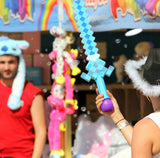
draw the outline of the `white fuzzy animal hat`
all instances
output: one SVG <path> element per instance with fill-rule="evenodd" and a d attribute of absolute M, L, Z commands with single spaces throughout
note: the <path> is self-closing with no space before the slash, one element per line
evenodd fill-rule
<path fill-rule="evenodd" d="M 157 51 L 151 50 L 150 55 L 149 53 L 148 57 L 144 57 L 141 59 L 137 61 L 133 60 L 128 60 L 125 65 L 125 70 L 129 77 L 132 81 L 135 88 L 139 90 L 146 96 L 151 96 L 156 97 L 160 96 L 160 53 Z"/>
<path fill-rule="evenodd" d="M 29 43 L 27 41 L 21 40 L 17 40 L 9 39 L 9 38 L 5 36 L 1 36 L 0 39 L 0 55 L 11 55 L 18 56 L 19 58 L 19 63 L 18 67 L 17 74 L 13 82 L 12 88 L 12 92 L 10 96 L 9 97 L 8 101 L 8 105 L 11 110 L 15 110 L 21 107 L 22 106 L 21 101 L 21 95 L 22 95 L 25 82 L 25 63 L 22 54 L 22 49 L 25 49 L 29 47 Z"/>

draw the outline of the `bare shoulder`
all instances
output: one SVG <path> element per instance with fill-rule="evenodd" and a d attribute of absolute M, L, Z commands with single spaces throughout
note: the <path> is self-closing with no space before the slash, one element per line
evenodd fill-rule
<path fill-rule="evenodd" d="M 43 104 L 44 99 L 41 93 L 39 93 L 36 95 L 35 96 L 33 100 L 32 104 L 39 102 L 40 104 L 42 102 Z"/>
<path fill-rule="evenodd" d="M 144 153 L 142 152 L 149 154 L 147 155 L 158 153 L 160 151 L 159 147 L 160 145 L 159 141 L 160 137 L 160 130 L 156 124 L 150 119 L 149 118 L 145 118 L 136 123 L 133 129 L 132 146 L 134 148 L 135 152 L 139 151 L 139 153 Z"/>
<path fill-rule="evenodd" d="M 142 119 L 136 123 L 134 127 L 134 131 L 139 131 L 139 133 L 144 132 L 144 131 L 148 133 L 151 132 L 155 131 L 156 130 L 157 132 L 157 129 L 159 133 L 159 128 L 158 127 L 152 120 L 148 118 L 143 118 L 145 119 Z"/>
<path fill-rule="evenodd" d="M 31 111 L 32 112 L 39 112 L 40 110 L 44 110 L 44 99 L 42 95 L 41 94 L 37 94 L 34 98 L 32 102 Z"/>
<path fill-rule="evenodd" d="M 153 135 L 154 124 L 153 121 L 147 118 L 145 119 L 143 119 L 136 123 L 133 129 L 133 139 L 132 139 L 134 143 L 135 144 L 139 146 L 142 145 L 142 141 L 144 146 L 144 144 L 146 145 L 150 145 L 150 146 L 152 145 Z"/>
<path fill-rule="evenodd" d="M 141 131 L 142 130 L 143 132 L 144 128 L 148 128 L 152 126 L 154 126 L 154 122 L 150 119 L 149 118 L 146 118 L 142 119 L 135 124 L 134 129 L 137 129 Z"/>
<path fill-rule="evenodd" d="M 134 134 L 138 137 L 140 137 L 140 139 L 144 139 L 147 140 L 146 137 L 147 139 L 148 137 L 148 141 L 153 139 L 153 133 L 158 132 L 159 132 L 159 128 L 157 126 L 151 119 L 147 118 L 143 119 L 142 119 L 136 123 L 133 129 Z"/>

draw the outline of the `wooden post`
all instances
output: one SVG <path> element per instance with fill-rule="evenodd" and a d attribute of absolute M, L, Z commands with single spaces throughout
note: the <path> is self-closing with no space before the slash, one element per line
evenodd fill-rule
<path fill-rule="evenodd" d="M 66 127 L 65 138 L 65 156 L 63 157 L 67 158 L 71 158 L 72 156 L 71 150 L 72 144 L 72 132 L 71 127 L 72 129 L 71 124 L 71 115 L 67 115 L 66 118 L 66 122 L 65 123 Z"/>

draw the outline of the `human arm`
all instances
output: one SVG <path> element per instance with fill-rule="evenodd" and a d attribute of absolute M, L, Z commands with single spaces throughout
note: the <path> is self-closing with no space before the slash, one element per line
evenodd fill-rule
<path fill-rule="evenodd" d="M 33 151 L 32 158 L 40 158 L 43 151 L 44 146 L 46 141 L 46 127 L 45 116 L 44 101 L 42 95 L 38 94 L 38 96 L 37 94 L 32 102 L 31 109 L 31 114 L 33 122 L 33 124 L 35 132 L 35 138 L 34 147 Z"/>
<path fill-rule="evenodd" d="M 155 122 L 154 124 L 152 120 L 147 118 L 148 119 L 143 119 L 138 122 L 134 127 L 133 131 L 132 146 L 132 158 L 152 158 L 152 155 L 154 155 L 158 153 L 159 151 L 159 139 L 160 135 L 158 126 L 156 126 Z"/>
<path fill-rule="evenodd" d="M 126 121 L 119 108 L 119 106 L 117 102 L 117 101 L 112 94 L 112 93 L 107 90 L 107 94 L 108 94 L 113 104 L 113 108 L 114 107 L 112 111 L 107 112 L 103 112 L 101 109 L 101 105 L 104 99 L 103 96 L 103 94 L 99 94 L 98 89 L 96 89 L 97 96 L 96 99 L 96 103 L 98 111 L 103 115 L 113 120 L 114 123 L 118 126 L 122 124 Z M 125 127 L 121 129 L 121 132 L 127 141 L 130 146 L 131 144 L 133 129 L 131 125 L 128 125 L 126 126 Z"/>

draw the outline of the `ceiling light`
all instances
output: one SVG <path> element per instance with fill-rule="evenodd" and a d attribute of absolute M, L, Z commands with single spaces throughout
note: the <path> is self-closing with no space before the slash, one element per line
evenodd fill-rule
<path fill-rule="evenodd" d="M 139 28 L 135 29 L 133 29 L 126 32 L 125 35 L 125 36 L 129 37 L 127 36 L 133 36 L 139 34 L 141 32 L 142 32 L 143 29 Z"/>

